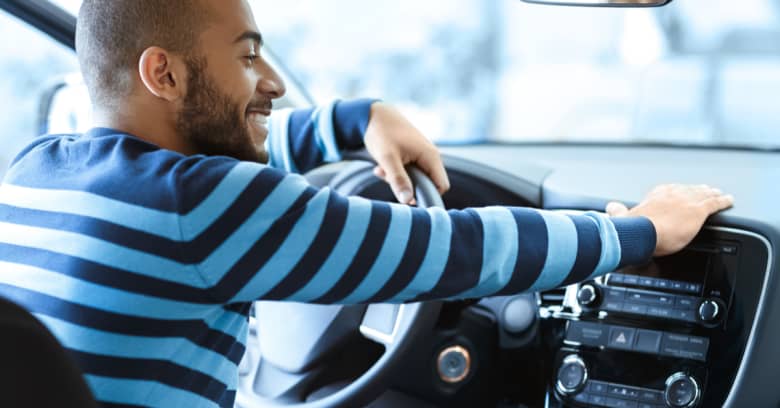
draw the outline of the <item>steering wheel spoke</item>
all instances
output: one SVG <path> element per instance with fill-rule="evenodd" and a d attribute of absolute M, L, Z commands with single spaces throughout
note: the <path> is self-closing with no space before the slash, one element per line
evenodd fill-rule
<path fill-rule="evenodd" d="M 362 321 L 360 325 L 359 330 L 362 336 L 386 347 L 392 345 L 398 334 L 400 326 L 405 310 L 407 306 L 403 304 L 372 304 L 367 307 Z"/>

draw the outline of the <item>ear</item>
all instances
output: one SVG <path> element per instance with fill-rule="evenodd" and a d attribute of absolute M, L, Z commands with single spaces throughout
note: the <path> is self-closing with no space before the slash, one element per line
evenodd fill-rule
<path fill-rule="evenodd" d="M 185 92 L 183 78 L 180 65 L 182 64 L 166 50 L 159 47 L 148 47 L 142 54 L 139 61 L 139 74 L 142 82 L 146 90 L 156 97 L 172 102 L 182 97 Z"/>

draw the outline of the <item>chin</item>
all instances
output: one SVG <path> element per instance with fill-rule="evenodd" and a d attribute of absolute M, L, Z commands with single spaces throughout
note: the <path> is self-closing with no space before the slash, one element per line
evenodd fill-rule
<path fill-rule="evenodd" d="M 268 152 L 264 149 L 258 149 L 257 155 L 258 161 L 258 162 L 264 164 L 268 164 L 270 159 L 269 156 Z"/>

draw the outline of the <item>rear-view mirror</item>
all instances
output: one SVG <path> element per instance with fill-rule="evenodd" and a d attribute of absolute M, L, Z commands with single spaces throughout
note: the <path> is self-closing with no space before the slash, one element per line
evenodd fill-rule
<path fill-rule="evenodd" d="M 615 7 L 656 7 L 663 6 L 671 2 L 673 0 L 521 0 L 528 3 L 553 5 L 574 6 Z"/>

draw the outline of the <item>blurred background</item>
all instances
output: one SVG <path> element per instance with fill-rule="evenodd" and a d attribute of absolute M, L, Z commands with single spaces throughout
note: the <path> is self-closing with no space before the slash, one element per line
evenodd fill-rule
<path fill-rule="evenodd" d="M 442 144 L 492 142 L 592 142 L 633 143 L 640 142 L 773 148 L 780 145 L 780 0 L 674 0 L 669 6 L 651 9 L 623 9 L 556 7 L 524 4 L 518 0 L 404 0 L 384 1 L 340 0 L 250 0 L 269 51 L 275 55 L 314 103 L 340 98 L 377 97 L 397 105 L 432 139 Z M 73 53 L 0 11 L 0 109 L 0 141 L 3 145 L 0 164 L 3 168 L 18 146 L 41 131 L 35 122 L 41 96 L 56 81 L 78 82 L 76 59 Z M 85 95 L 62 96 L 73 110 L 50 118 L 64 129 L 84 127 Z M 80 0 L 54 0 L 65 9 L 76 14 Z"/>

